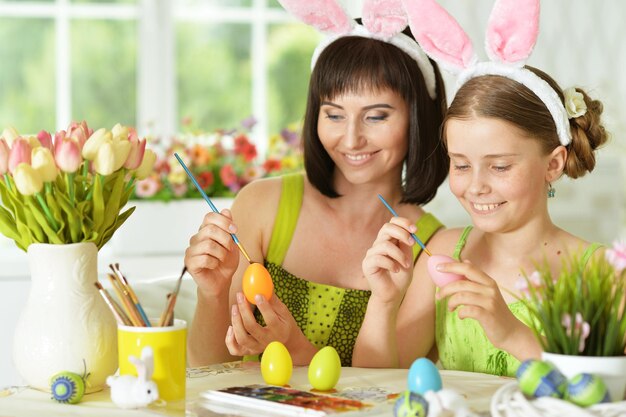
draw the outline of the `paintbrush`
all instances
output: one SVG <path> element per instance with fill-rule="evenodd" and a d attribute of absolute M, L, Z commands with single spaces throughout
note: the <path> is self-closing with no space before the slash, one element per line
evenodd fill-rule
<path fill-rule="evenodd" d="M 424 252 L 430 256 L 432 256 L 432 254 L 426 247 L 422 241 L 413 233 L 411 233 L 411 235 L 415 241 L 415 242 L 419 244 L 424 251 Z M 391 212 L 393 216 L 398 217 L 399 217 L 397 213 L 395 211 L 379 193 L 378 195 L 379 199 L 380 199 L 387 209 Z"/>
<path fill-rule="evenodd" d="M 112 312 L 118 324 L 123 325 L 132 326 L 132 323 L 123 310 L 117 303 L 108 293 L 102 286 L 99 282 L 95 282 L 95 285 L 105 302 Z"/>
<path fill-rule="evenodd" d="M 176 152 L 174 155 L 185 171 L 197 189 L 211 208 L 215 213 L 219 213 L 219 211 L 209 198 L 186 165 L 182 160 Z M 253 262 L 235 234 L 231 233 L 230 235 L 241 251 L 244 256 L 248 261 L 249 263 L 253 263 Z"/>
<path fill-rule="evenodd" d="M 160 318 L 159 323 L 159 327 L 168 326 L 173 324 L 173 319 L 174 309 L 178 294 L 180 290 L 182 279 L 184 275 L 187 270 L 186 266 L 184 266 L 178 279 L 174 290 L 168 298 L 166 308 L 163 312 Z"/>

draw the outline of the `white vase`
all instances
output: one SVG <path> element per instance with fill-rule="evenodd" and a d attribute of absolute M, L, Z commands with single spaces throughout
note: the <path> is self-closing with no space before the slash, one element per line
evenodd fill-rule
<path fill-rule="evenodd" d="M 612 401 L 621 401 L 624 397 L 626 389 L 626 356 L 602 357 L 581 356 L 567 355 L 543 352 L 542 359 L 555 365 L 564 376 L 569 379 L 580 373 L 587 373 L 594 374 L 602 378 L 606 385 Z"/>
<path fill-rule="evenodd" d="M 115 373 L 117 366 L 117 323 L 94 285 L 97 280 L 97 247 L 92 242 L 60 245 L 46 244 L 32 244 L 27 248 L 31 275 L 31 287 L 27 301 L 16 326 L 13 350 L 14 363 L 20 375 L 33 388 L 50 391 L 50 377 L 61 371 L 69 371 L 81 375 L 88 373 L 86 392 L 100 391 L 105 385 L 106 377 Z"/>

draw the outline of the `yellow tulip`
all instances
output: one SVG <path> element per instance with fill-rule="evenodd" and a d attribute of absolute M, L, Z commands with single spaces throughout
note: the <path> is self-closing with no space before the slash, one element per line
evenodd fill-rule
<path fill-rule="evenodd" d="M 117 123 L 111 130 L 114 140 L 128 140 L 129 132 L 129 131 L 128 127 L 124 126 L 120 125 L 122 124 Z"/>
<path fill-rule="evenodd" d="M 8 146 L 11 147 L 13 142 L 16 138 L 20 136 L 16 129 L 13 127 L 8 127 L 6 128 L 5 128 L 0 136 L 0 137 L 4 138 L 7 143 Z"/>
<path fill-rule="evenodd" d="M 93 165 L 96 172 L 101 175 L 109 175 L 115 171 L 115 155 L 113 145 L 111 142 L 104 142 L 99 148 L 93 161 Z"/>
<path fill-rule="evenodd" d="M 51 182 L 55 180 L 58 174 L 58 170 L 52 153 L 49 149 L 42 146 L 38 146 L 32 150 L 31 162 L 32 166 L 39 174 L 44 182 Z"/>
<path fill-rule="evenodd" d="M 145 149 L 144 157 L 140 165 L 135 172 L 135 175 L 138 180 L 142 180 L 150 176 L 153 170 L 154 165 L 156 160 L 156 154 L 150 149 Z"/>
<path fill-rule="evenodd" d="M 105 128 L 101 128 L 96 131 L 88 138 L 83 147 L 82 152 L 82 156 L 87 160 L 91 161 L 95 160 L 97 154 L 99 149 L 104 142 L 112 140 L 112 136 L 111 132 L 107 132 Z"/>
<path fill-rule="evenodd" d="M 122 167 L 127 159 L 130 153 L 132 147 L 131 142 L 127 139 L 122 139 L 118 140 L 112 139 L 111 143 L 115 158 L 114 159 L 114 171 L 116 171 Z"/>
<path fill-rule="evenodd" d="M 24 195 L 30 196 L 40 192 L 43 187 L 43 181 L 39 173 L 31 166 L 25 163 L 20 163 L 13 172 L 13 176 L 15 184 L 19 192 Z"/>

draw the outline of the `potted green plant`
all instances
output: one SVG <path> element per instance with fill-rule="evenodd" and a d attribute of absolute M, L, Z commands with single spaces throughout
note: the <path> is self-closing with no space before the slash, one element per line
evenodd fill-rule
<path fill-rule="evenodd" d="M 581 255 L 577 252 L 566 257 L 558 276 L 554 275 L 547 263 L 541 264 L 535 272 L 526 278 L 527 287 L 523 301 L 531 314 L 531 326 L 544 350 L 542 359 L 553 363 L 568 379 L 581 372 L 593 373 L 603 378 L 614 401 L 622 400 L 626 386 L 626 243 L 617 242 L 602 255 L 594 256 L 586 262 L 581 262 Z"/>

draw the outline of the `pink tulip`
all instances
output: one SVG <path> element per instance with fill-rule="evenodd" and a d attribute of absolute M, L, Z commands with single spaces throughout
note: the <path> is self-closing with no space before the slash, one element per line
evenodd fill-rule
<path fill-rule="evenodd" d="M 68 127 L 67 136 L 71 138 L 77 142 L 81 150 L 86 141 L 91 135 L 94 132 L 88 128 L 87 123 L 84 121 L 78 123 L 74 121 Z"/>
<path fill-rule="evenodd" d="M 7 173 L 8 169 L 8 164 L 10 151 L 5 139 L 1 138 L 0 139 L 0 175 L 3 175 Z"/>
<path fill-rule="evenodd" d="M 131 133 L 130 137 L 131 149 L 127 158 L 124 164 L 124 167 L 130 170 L 134 170 L 139 167 L 143 159 L 145 151 L 146 145 L 146 138 L 140 141 L 135 134 Z"/>
<path fill-rule="evenodd" d="M 53 150 L 52 138 L 50 133 L 44 130 L 41 130 L 37 135 L 37 139 L 38 139 L 42 147 L 44 147 L 50 150 Z"/>
<path fill-rule="evenodd" d="M 17 137 L 14 141 L 10 152 L 8 164 L 9 171 L 13 173 L 17 166 L 21 163 L 25 163 L 30 165 L 31 161 L 31 153 L 32 149 L 27 140 L 21 137 Z"/>
<path fill-rule="evenodd" d="M 55 152 L 55 158 L 56 164 L 64 173 L 76 173 L 82 162 L 82 158 L 80 152 L 79 145 L 72 140 L 68 140 L 66 139 L 56 143 Z"/>
<path fill-rule="evenodd" d="M 40 192 L 43 187 L 43 181 L 40 175 L 33 167 L 26 163 L 18 164 L 13 173 L 14 181 L 17 188 L 20 193 L 27 196 L 33 195 Z"/>

